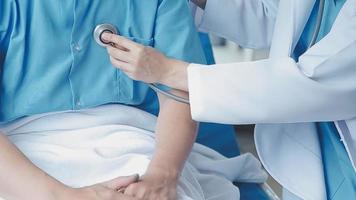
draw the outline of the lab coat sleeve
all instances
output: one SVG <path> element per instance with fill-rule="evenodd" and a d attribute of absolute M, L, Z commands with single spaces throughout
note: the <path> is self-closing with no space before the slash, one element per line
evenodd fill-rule
<path fill-rule="evenodd" d="M 188 75 L 192 115 L 195 120 L 213 122 L 237 124 L 262 123 L 286 123 L 345 120 L 355 118 L 356 112 L 356 6 L 351 4 L 344 7 L 335 22 L 331 31 L 327 36 L 301 56 L 298 63 L 289 57 L 268 59 L 260 61 L 211 66 L 207 68 L 200 65 L 190 65 L 188 71 Z"/>
<path fill-rule="evenodd" d="M 277 13 L 279 0 L 208 0 L 204 11 L 200 9 L 193 9 L 197 25 L 200 30 L 204 32 L 209 32 L 235 42 L 241 46 L 247 48 L 252 48 L 256 49 L 267 48 L 270 46 L 276 15 Z"/>
<path fill-rule="evenodd" d="M 157 13 L 156 25 L 155 29 L 154 38 L 154 48 L 158 49 L 159 51 L 164 52 L 166 56 L 185 61 L 190 62 L 205 64 L 206 60 L 204 54 L 200 41 L 189 7 L 187 0 L 162 0 L 159 6 Z"/>

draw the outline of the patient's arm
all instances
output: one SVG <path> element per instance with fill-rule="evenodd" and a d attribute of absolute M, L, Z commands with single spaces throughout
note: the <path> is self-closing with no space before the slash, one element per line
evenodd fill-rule
<path fill-rule="evenodd" d="M 37 199 L 35 200 L 79 200 L 83 199 L 88 200 L 130 200 L 131 198 L 115 191 L 120 187 L 124 187 L 135 181 L 133 177 L 126 177 L 110 181 L 106 183 L 96 185 L 84 188 L 74 189 L 67 187 L 45 173 L 30 162 L 7 138 L 7 137 L 0 133 L 0 199 L 4 198 L 8 200 Z"/>
<path fill-rule="evenodd" d="M 0 197 L 8 199 L 28 199 L 30 195 L 32 199 L 54 199 L 55 193 L 58 188 L 64 187 L 64 186 L 33 165 L 4 135 L 0 134 Z"/>
<path fill-rule="evenodd" d="M 151 162 L 146 173 L 142 178 L 142 182 L 130 185 L 124 193 L 144 199 L 175 199 L 176 193 L 177 181 L 194 142 L 195 142 L 197 130 L 197 124 L 191 118 L 189 105 L 177 102 L 163 96 L 159 96 L 160 104 L 160 110 L 156 130 L 156 150 Z M 183 94 L 187 95 L 182 92 L 178 92 Z"/>
<path fill-rule="evenodd" d="M 156 140 L 156 151 L 150 166 L 165 167 L 166 171 L 169 171 L 175 174 L 179 175 L 195 141 L 197 132 L 197 123 L 192 120 L 190 109 L 190 106 L 186 104 L 180 103 L 172 99 L 162 95 L 159 95 L 160 107 L 160 112 L 158 118 L 156 130 L 157 139 Z M 184 96 L 188 97 L 188 93 L 175 91 L 174 93 L 180 96 Z"/>

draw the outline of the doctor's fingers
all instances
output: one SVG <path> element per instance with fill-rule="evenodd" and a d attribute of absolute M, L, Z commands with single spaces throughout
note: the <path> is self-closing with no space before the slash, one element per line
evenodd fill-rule
<path fill-rule="evenodd" d="M 113 43 L 120 48 L 122 48 L 130 50 L 136 49 L 140 47 L 141 45 L 138 44 L 122 36 L 109 33 L 103 33 L 102 35 L 102 39 L 109 43 Z"/>
<path fill-rule="evenodd" d="M 124 62 L 131 63 L 135 61 L 134 55 L 131 53 L 127 51 L 119 49 L 114 47 L 108 46 L 107 49 L 108 54 L 112 57 L 116 59 Z"/>
<path fill-rule="evenodd" d="M 132 66 L 131 64 L 124 61 L 119 60 L 114 58 L 110 56 L 110 61 L 113 65 L 115 67 L 121 70 L 126 73 L 130 73 L 132 70 Z"/>

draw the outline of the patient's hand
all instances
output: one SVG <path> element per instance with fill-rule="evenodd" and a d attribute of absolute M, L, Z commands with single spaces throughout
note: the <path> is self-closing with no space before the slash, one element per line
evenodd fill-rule
<path fill-rule="evenodd" d="M 177 194 L 176 190 L 177 190 L 178 177 L 177 173 L 171 173 L 166 170 L 159 168 L 150 168 L 142 178 L 139 182 L 131 184 L 126 188 L 124 193 L 128 195 L 132 196 L 140 200 L 175 200 Z"/>
<path fill-rule="evenodd" d="M 117 178 L 107 182 L 86 187 L 77 189 L 74 189 L 66 193 L 66 195 L 61 195 L 61 197 L 56 199 L 62 199 L 69 200 L 67 199 L 84 200 L 136 200 L 137 198 L 128 195 L 122 194 L 119 190 L 126 187 L 130 184 L 134 183 L 138 180 L 137 176 L 132 176 L 128 177 L 123 177 Z"/>

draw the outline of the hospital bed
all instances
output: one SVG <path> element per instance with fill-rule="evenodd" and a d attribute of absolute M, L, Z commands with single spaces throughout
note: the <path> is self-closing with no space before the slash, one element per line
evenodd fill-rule
<path fill-rule="evenodd" d="M 224 129 L 232 128 L 227 126 L 222 126 L 210 124 L 205 124 L 202 128 L 206 130 L 209 129 L 209 131 L 202 130 L 198 136 L 197 142 L 204 145 L 209 147 L 217 151 L 225 156 L 230 157 L 236 156 L 240 154 L 238 146 L 236 142 L 235 135 L 231 134 L 230 135 L 231 131 L 224 131 Z M 250 183 L 234 183 L 240 190 L 241 200 L 280 200 L 280 199 L 267 183 L 260 184 Z M 211 130 L 215 129 L 216 131 Z"/>

